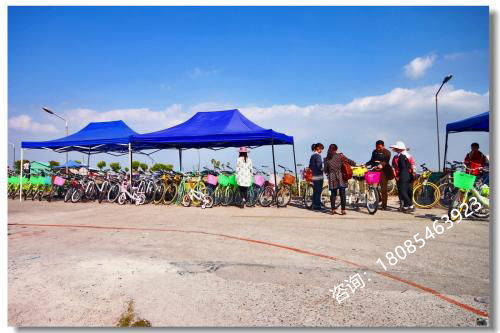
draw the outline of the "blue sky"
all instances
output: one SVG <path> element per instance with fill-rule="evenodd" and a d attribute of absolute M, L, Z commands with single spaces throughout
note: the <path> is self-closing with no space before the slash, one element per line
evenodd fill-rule
<path fill-rule="evenodd" d="M 452 73 L 454 78 L 442 93 L 442 129 L 446 122 L 489 110 L 489 15 L 487 7 L 251 7 L 9 7 L 8 37 L 9 95 L 9 139 L 18 145 L 20 140 L 45 140 L 63 135 L 61 121 L 41 112 L 41 106 L 47 106 L 69 118 L 71 132 L 78 130 L 87 122 L 121 117 L 134 129 L 140 132 L 157 130 L 174 125 L 188 118 L 195 112 L 237 107 L 258 124 L 296 136 L 299 161 L 306 161 L 312 141 L 340 144 L 346 154 L 363 161 L 368 158 L 374 141 L 380 137 L 390 141 L 405 140 L 419 161 L 435 164 L 435 150 L 428 147 L 435 142 L 432 93 L 445 75 Z M 479 141 L 487 151 L 488 136 L 484 134 L 460 134 L 452 148 L 452 157 L 461 159 L 470 140 Z M 29 151 L 31 158 L 63 160 L 63 156 L 54 153 Z M 175 162 L 173 153 L 159 153 L 157 160 Z M 267 150 L 255 155 L 266 164 Z M 219 154 L 221 159 L 232 159 L 232 151 Z M 188 153 L 188 163 L 197 160 L 197 153 Z M 281 156 L 286 160 L 289 151 L 282 149 Z M 212 156 L 203 152 L 202 161 Z M 104 155 L 95 159 L 112 160 Z"/>

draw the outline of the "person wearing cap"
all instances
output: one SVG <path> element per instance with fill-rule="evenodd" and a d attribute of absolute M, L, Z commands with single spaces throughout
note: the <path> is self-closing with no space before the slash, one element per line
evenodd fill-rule
<path fill-rule="evenodd" d="M 247 195 L 248 187 L 252 186 L 253 174 L 253 165 L 251 160 L 248 156 L 248 151 L 247 147 L 239 147 L 239 156 L 236 165 L 236 180 L 239 187 L 241 198 L 241 208 L 244 208 L 245 204 L 247 200 Z"/>
<path fill-rule="evenodd" d="M 385 148 L 385 143 L 381 140 L 377 140 L 375 146 L 375 150 L 373 150 L 370 161 L 367 162 L 366 165 L 371 167 L 375 167 L 374 171 L 380 171 L 381 173 L 380 183 L 381 193 L 381 210 L 387 210 L 388 192 L 388 181 L 394 179 L 394 172 L 391 166 L 390 161 L 391 155 L 390 151 Z"/>
<path fill-rule="evenodd" d="M 414 173 L 414 160 L 408 152 L 409 148 L 401 141 L 397 141 L 396 144 L 390 147 L 396 154 L 392 160 L 392 164 L 398 188 L 398 192 L 403 212 L 408 213 L 412 212 L 414 208 L 412 201 L 412 183 L 415 178 Z"/>

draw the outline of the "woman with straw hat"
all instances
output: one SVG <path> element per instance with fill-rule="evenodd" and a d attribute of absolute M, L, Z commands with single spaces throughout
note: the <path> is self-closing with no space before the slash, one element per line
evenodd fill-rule
<path fill-rule="evenodd" d="M 415 210 L 412 202 L 412 184 L 414 177 L 412 158 L 408 152 L 409 148 L 401 141 L 397 141 L 395 145 L 389 146 L 396 154 L 393 158 L 392 163 L 398 188 L 398 192 L 400 200 L 401 210 L 407 214 Z"/>

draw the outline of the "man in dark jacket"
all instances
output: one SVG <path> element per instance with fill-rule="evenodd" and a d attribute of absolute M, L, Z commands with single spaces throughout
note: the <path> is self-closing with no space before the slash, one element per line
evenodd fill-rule
<path fill-rule="evenodd" d="M 312 210 L 321 210 L 321 194 L 323 186 L 323 161 L 321 155 L 324 147 L 321 143 L 317 143 L 312 145 L 311 150 L 312 148 L 313 153 L 310 159 L 309 166 L 312 172 L 313 190 L 313 197 Z"/>
<path fill-rule="evenodd" d="M 385 149 L 384 141 L 378 140 L 376 143 L 376 147 L 372 154 L 370 161 L 367 162 L 366 165 L 371 167 L 375 167 L 374 171 L 380 171 L 381 173 L 380 183 L 381 191 L 381 210 L 387 210 L 388 192 L 388 181 L 394 179 L 394 175 L 393 170 L 390 163 L 391 154 L 389 150 Z"/>

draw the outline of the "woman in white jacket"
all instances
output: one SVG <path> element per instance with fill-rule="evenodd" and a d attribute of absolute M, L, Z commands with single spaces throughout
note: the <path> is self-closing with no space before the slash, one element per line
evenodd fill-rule
<path fill-rule="evenodd" d="M 247 195 L 248 187 L 252 185 L 253 177 L 253 165 L 251 160 L 248 156 L 248 149 L 245 147 L 241 147 L 239 150 L 239 156 L 236 165 L 236 180 L 239 187 L 240 192 L 241 196 L 241 208 L 244 208 L 245 203 L 247 199 Z"/>

